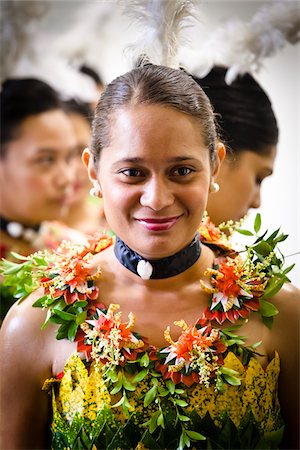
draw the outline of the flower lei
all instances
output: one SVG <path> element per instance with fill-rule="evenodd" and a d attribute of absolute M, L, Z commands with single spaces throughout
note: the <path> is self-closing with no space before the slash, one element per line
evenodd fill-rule
<path fill-rule="evenodd" d="M 6 286 L 15 286 L 15 297 L 21 300 L 40 285 L 44 288 L 44 295 L 35 302 L 33 306 L 49 309 L 43 328 L 49 321 L 58 324 L 57 340 L 65 338 L 77 342 L 77 351 L 85 354 L 87 361 L 91 361 L 102 371 L 111 395 L 121 393 L 121 398 L 114 406 L 122 406 L 127 415 L 132 410 L 127 393 L 135 390 L 138 382 L 150 375 L 152 386 L 145 396 L 144 407 L 155 401 L 159 403 L 163 397 L 171 395 L 175 408 L 186 406 L 186 394 L 181 385 L 188 387 L 196 383 L 222 391 L 225 384 L 238 385 L 242 382 L 237 371 L 224 366 L 224 359 L 230 351 L 239 356 L 245 366 L 256 352 L 257 343 L 247 347 L 243 338 L 235 333 L 252 311 L 258 311 L 267 326 L 271 326 L 273 318 L 278 312 L 274 305 L 266 300 L 275 294 L 288 279 L 287 274 L 293 266 L 283 269 L 284 258 L 275 247 L 288 236 L 276 231 L 267 236 L 267 231 L 259 236 L 261 221 L 259 213 L 254 221 L 254 232 L 237 228 L 239 232 L 255 238 L 254 244 L 246 247 L 245 253 L 234 251 L 222 227 L 215 227 L 206 215 L 200 227 L 202 243 L 219 248 L 213 267 L 206 270 L 205 275 L 210 278 L 210 285 L 200 280 L 201 288 L 212 295 L 209 304 L 196 324 L 188 325 L 182 320 L 174 323 L 183 331 L 176 342 L 172 340 L 169 327 L 165 331 L 164 336 L 168 345 L 160 349 L 150 346 L 146 339 L 134 331 L 135 317 L 131 312 L 127 322 L 122 322 L 119 305 L 111 304 L 107 309 L 98 300 L 99 290 L 94 281 L 101 276 L 101 269 L 91 272 L 89 264 L 94 255 L 113 244 L 115 238 L 103 235 L 90 238 L 87 246 L 64 243 L 53 253 L 46 251 L 36 253 L 25 258 L 17 254 L 13 254 L 24 261 L 20 264 L 4 260 L 2 266 Z M 164 416 L 158 412 L 147 425 L 151 433 L 159 426 L 163 427 Z M 202 440 L 203 436 L 183 426 L 182 440 Z M 227 320 L 234 324 L 219 330 L 213 323 L 222 324 Z M 187 418 L 178 413 L 178 420 L 184 422 Z M 15 282 L 16 276 L 18 280 L 17 287 Z"/>

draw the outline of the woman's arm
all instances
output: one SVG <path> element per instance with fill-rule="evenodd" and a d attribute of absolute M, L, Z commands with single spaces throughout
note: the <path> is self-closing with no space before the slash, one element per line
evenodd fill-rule
<path fill-rule="evenodd" d="M 1 448 L 6 449 L 45 449 L 50 446 L 47 443 L 47 430 L 49 426 L 49 396 L 42 389 L 43 381 L 51 375 L 51 356 L 48 351 L 50 347 L 47 343 L 52 334 L 46 331 L 41 331 L 41 326 L 45 318 L 45 311 L 32 307 L 32 302 L 41 295 L 36 293 L 19 305 L 15 304 L 11 309 L 3 323 L 0 332 L 0 344 L 1 384 L 0 388 L 1 408 L 0 428 Z"/>
<path fill-rule="evenodd" d="M 300 449 L 299 434 L 299 393 L 299 379 L 300 375 L 299 370 L 299 350 L 299 344 L 300 304 L 300 291 L 292 285 L 287 284 L 274 299 L 274 303 L 279 310 L 279 314 L 275 317 L 274 324 L 272 331 L 272 347 L 278 350 L 281 362 L 281 369 L 279 381 L 279 397 L 286 426 L 284 442 L 282 448 L 287 449 Z"/>

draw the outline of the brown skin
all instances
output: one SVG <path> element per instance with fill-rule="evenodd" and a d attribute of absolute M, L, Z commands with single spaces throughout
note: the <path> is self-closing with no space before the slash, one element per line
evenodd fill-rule
<path fill-rule="evenodd" d="M 271 146 L 265 150 L 264 154 L 258 154 L 250 150 L 245 149 L 236 155 L 235 158 L 231 155 L 227 155 L 222 165 L 216 181 L 220 187 L 220 191 L 209 197 L 207 207 L 208 214 L 216 225 L 229 220 L 237 221 L 246 215 L 249 209 L 255 209 L 260 207 L 261 201 L 261 186 L 264 179 L 272 174 L 276 155 L 276 146 Z"/>
<path fill-rule="evenodd" d="M 72 188 L 69 193 L 67 202 L 68 204 L 68 210 L 63 220 L 66 225 L 87 234 L 92 234 L 108 228 L 108 226 L 103 213 L 103 209 L 100 201 L 92 202 L 89 193 L 92 186 L 81 158 L 83 150 L 90 145 L 91 137 L 91 126 L 86 118 L 80 114 L 71 112 L 68 116 L 72 124 L 77 144 L 76 146 L 77 152 L 74 163 L 74 170 L 75 176 L 72 184 Z"/>
<path fill-rule="evenodd" d="M 224 156 L 224 149 L 222 145 L 217 146 L 217 164 L 212 171 L 199 131 L 199 125 L 187 116 L 172 110 L 173 116 L 169 122 L 170 110 L 158 107 L 154 110 L 148 106 L 139 110 L 138 116 L 131 110 L 116 117 L 110 148 L 104 150 L 97 172 L 92 165 L 89 151 L 84 152 L 84 160 L 89 169 L 91 179 L 100 183 L 105 205 L 118 235 L 122 236 L 125 227 L 127 238 L 126 242 L 143 256 L 160 257 L 172 254 L 189 243 L 196 232 L 198 215 L 203 213 L 211 182 L 218 173 L 219 164 Z M 2 371 L 2 416 L 1 425 L 2 447 L 8 449 L 31 448 L 46 448 L 46 431 L 50 418 L 50 407 L 46 393 L 40 390 L 45 379 L 62 371 L 67 359 L 75 349 L 75 345 L 67 341 L 55 341 L 55 326 L 51 325 L 44 331 L 39 330 L 47 312 L 31 308 L 31 304 L 42 292 L 34 294 L 20 305 L 13 306 L 4 322 L 0 335 Z M 159 280 L 143 280 L 123 267 L 116 258 L 112 247 L 93 257 L 91 270 L 101 267 L 103 277 L 97 282 L 101 293 L 101 299 L 105 304 L 118 303 L 125 319 L 130 311 L 136 314 L 135 330 L 148 337 L 150 343 L 160 347 L 165 345 L 163 334 L 167 326 L 171 325 L 171 335 L 175 341 L 181 330 L 172 324 L 176 320 L 183 319 L 189 324 L 197 322 L 209 300 L 209 295 L 200 289 L 199 279 L 205 280 L 203 273 L 207 267 L 211 267 L 214 256 L 211 250 L 204 246 L 200 257 L 192 267 L 175 277 Z M 263 324 L 258 314 L 254 314 L 250 321 L 241 328 L 240 334 L 248 336 L 248 345 L 263 340 L 260 350 L 264 355 L 261 359 L 264 368 L 272 358 L 275 350 L 279 350 L 283 369 L 280 388 L 284 411 L 291 430 L 291 437 L 296 443 L 296 435 L 293 423 L 297 408 L 296 386 L 298 365 L 297 356 L 299 313 L 299 290 L 290 286 L 281 291 L 273 300 L 281 309 L 276 326 L 270 332 Z M 170 217 L 178 215 L 182 218 L 168 230 L 156 232 L 135 221 L 141 214 L 153 217 Z M 128 161 L 120 171 L 119 162 L 127 145 L 132 150 L 131 156 L 140 160 L 129 163 L 131 172 L 127 173 Z M 174 157 L 185 157 L 187 153 L 197 159 L 178 163 L 173 161 Z M 180 134 L 175 137 L 172 131 L 173 123 L 180 125 Z M 195 172 L 181 170 L 191 166 L 195 168 Z M 154 127 L 157 131 L 155 143 L 152 138 Z M 164 127 L 157 127 L 157 122 L 164 123 Z M 30 430 L 34 422 L 35 434 Z M 119 200 L 119 209 L 114 206 Z M 122 134 L 122 145 L 118 140 Z M 287 386 L 293 388 L 287 393 Z M 110 170 L 117 167 L 116 172 Z M 173 140 L 166 137 L 173 136 Z"/>

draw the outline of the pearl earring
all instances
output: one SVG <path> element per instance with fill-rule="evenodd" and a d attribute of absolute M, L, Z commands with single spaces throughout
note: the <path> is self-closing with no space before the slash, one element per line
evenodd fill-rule
<path fill-rule="evenodd" d="M 99 197 L 101 196 L 101 192 L 100 188 L 98 184 L 95 184 L 90 190 L 90 195 L 94 197 Z"/>
<path fill-rule="evenodd" d="M 214 182 L 210 185 L 210 192 L 213 193 L 217 193 L 220 189 L 220 187 L 218 183 Z"/>

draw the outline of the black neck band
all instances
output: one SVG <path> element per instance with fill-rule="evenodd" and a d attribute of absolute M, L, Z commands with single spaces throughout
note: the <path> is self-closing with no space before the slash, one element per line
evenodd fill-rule
<path fill-rule="evenodd" d="M 8 220 L 1 216 L 0 217 L 0 229 L 11 237 L 15 239 L 23 239 L 24 241 L 31 242 L 34 240 L 38 233 L 41 225 L 40 224 L 29 226 L 21 224 L 20 222 Z"/>
<path fill-rule="evenodd" d="M 146 260 L 140 255 L 131 249 L 117 236 L 116 239 L 114 250 L 116 256 L 120 263 L 129 270 L 144 279 L 162 279 L 175 276 L 183 272 L 193 265 L 198 259 L 201 253 L 201 248 L 199 234 L 198 232 L 191 243 L 179 252 L 171 256 L 156 260 Z"/>

